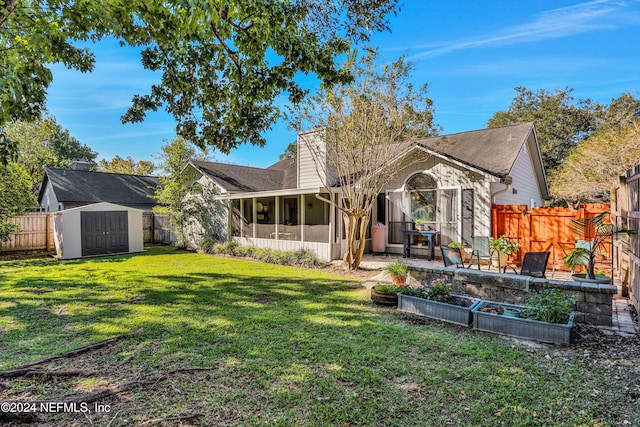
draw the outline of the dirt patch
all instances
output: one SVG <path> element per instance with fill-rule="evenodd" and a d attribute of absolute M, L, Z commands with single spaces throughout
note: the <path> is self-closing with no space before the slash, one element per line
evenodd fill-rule
<path fill-rule="evenodd" d="M 28 251 L 23 251 L 19 252 L 0 252 L 0 261 L 16 261 L 21 260 L 36 259 L 51 258 L 52 254 L 53 253 L 49 253 L 37 251 L 32 252 Z"/>

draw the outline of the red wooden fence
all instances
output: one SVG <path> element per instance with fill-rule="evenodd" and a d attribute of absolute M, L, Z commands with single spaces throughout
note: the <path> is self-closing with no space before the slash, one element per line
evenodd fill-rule
<path fill-rule="evenodd" d="M 570 229 L 571 220 L 581 218 L 592 218 L 604 212 L 610 212 L 610 204 L 584 204 L 578 209 L 541 207 L 530 209 L 525 205 L 492 205 L 492 237 L 498 237 L 503 235 L 519 244 L 521 249 L 518 253 L 512 256 L 511 261 L 519 264 L 524 253 L 546 251 L 551 252 L 549 264 L 553 264 L 553 260 L 561 260 L 573 250 L 578 239 L 587 240 L 592 239 L 594 230 L 590 230 L 590 235 L 580 236 Z M 605 245 L 605 253 L 610 254 L 610 245 Z M 556 262 L 556 268 L 564 268 L 561 262 Z M 606 220 L 610 221 L 608 215 Z"/>

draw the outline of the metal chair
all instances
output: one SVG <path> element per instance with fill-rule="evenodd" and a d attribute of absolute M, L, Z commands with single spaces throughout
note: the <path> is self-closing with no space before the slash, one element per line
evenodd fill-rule
<path fill-rule="evenodd" d="M 506 273 L 507 267 L 513 269 L 516 274 L 540 278 L 545 278 L 545 274 L 550 253 L 551 252 L 529 252 L 525 253 L 520 272 L 518 273 L 514 267 L 510 266 L 505 266 L 503 272 Z"/>
<path fill-rule="evenodd" d="M 462 259 L 461 253 L 459 248 L 451 248 L 444 246 L 440 246 L 441 251 L 445 267 L 454 266 L 461 268 L 465 268 L 464 263 Z"/>
<path fill-rule="evenodd" d="M 474 256 L 477 258 L 477 263 L 479 271 L 480 269 L 480 259 L 491 259 L 491 252 L 489 244 L 490 240 L 489 236 L 472 236 L 472 252 L 469 264 L 469 268 L 472 265 Z"/>

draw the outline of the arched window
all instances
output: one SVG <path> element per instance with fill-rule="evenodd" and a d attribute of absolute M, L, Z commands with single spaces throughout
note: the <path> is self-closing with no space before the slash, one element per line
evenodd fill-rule
<path fill-rule="evenodd" d="M 430 176 L 426 174 L 422 173 L 418 173 L 409 178 L 406 183 L 405 187 L 408 191 L 417 190 L 437 189 L 437 182 Z"/>
<path fill-rule="evenodd" d="M 410 214 L 413 221 L 421 219 L 425 221 L 427 226 L 431 226 L 435 230 L 437 206 L 437 190 L 438 186 L 436 180 L 430 176 L 424 173 L 418 173 L 409 178 L 405 185 L 405 191 L 409 194 L 410 202 Z"/>

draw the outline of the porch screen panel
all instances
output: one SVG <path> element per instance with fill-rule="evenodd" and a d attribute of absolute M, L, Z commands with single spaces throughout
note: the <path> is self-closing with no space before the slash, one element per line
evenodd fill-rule
<path fill-rule="evenodd" d="M 236 237 L 240 237 L 241 226 L 242 220 L 242 214 L 240 208 L 240 200 L 232 200 L 231 205 L 231 232 L 232 236 Z"/>
<path fill-rule="evenodd" d="M 440 213 L 440 221 L 441 245 L 446 245 L 453 241 L 459 241 L 458 230 L 458 191 L 455 189 L 444 189 L 439 191 L 440 193 L 439 209 Z"/>
<path fill-rule="evenodd" d="M 388 237 L 388 243 L 393 244 L 403 244 L 403 236 L 402 229 L 406 229 L 409 225 L 407 224 L 403 208 L 403 192 L 390 192 L 387 197 L 387 205 L 388 221 L 387 225 Z"/>
<path fill-rule="evenodd" d="M 305 195 L 305 206 L 302 208 L 305 209 L 304 240 L 312 242 L 328 243 L 330 239 L 329 232 L 330 209 L 332 209 L 331 205 L 324 202 L 317 198 L 313 194 Z M 332 196 L 323 192 L 320 196 L 325 199 L 330 199 Z"/>
<path fill-rule="evenodd" d="M 243 219 L 242 217 L 243 235 L 245 237 L 254 237 L 253 234 L 253 199 L 245 199 L 243 202 Z"/>

